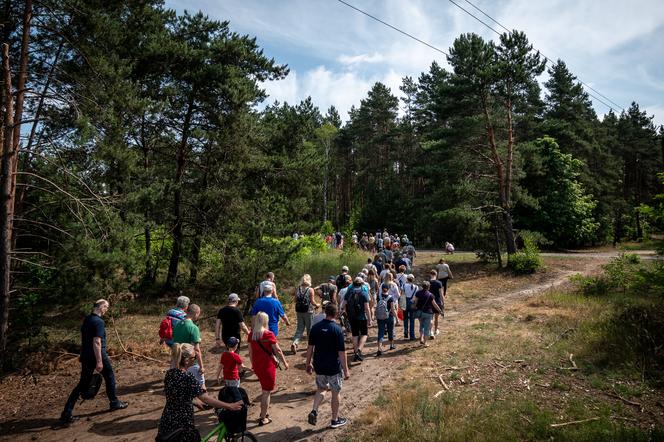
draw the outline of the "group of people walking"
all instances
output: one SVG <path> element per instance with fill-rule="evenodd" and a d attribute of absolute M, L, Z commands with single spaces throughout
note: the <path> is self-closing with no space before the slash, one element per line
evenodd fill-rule
<path fill-rule="evenodd" d="M 439 318 L 443 316 L 448 282 L 453 276 L 448 264 L 443 259 L 429 271 L 425 280 L 416 284 L 411 258 L 401 250 L 386 255 L 384 247 L 353 277 L 348 266 L 343 266 L 339 275 L 332 275 L 324 282 L 314 287 L 310 274 L 303 275 L 294 291 L 296 330 L 289 344 L 292 354 L 298 353 L 306 333 L 306 372 L 315 375 L 316 394 L 307 421 L 313 425 L 317 425 L 319 408 L 327 391 L 331 391 L 331 428 L 337 428 L 346 424 L 347 420 L 339 414 L 340 394 L 344 381 L 349 379 L 350 373 L 346 350 L 346 339 L 352 343 L 352 361 L 361 363 L 367 356 L 365 350 L 370 328 L 376 324 L 377 357 L 396 348 L 395 327 L 403 325 L 403 339 L 425 345 L 439 333 Z M 271 394 L 276 388 L 277 369 L 289 370 L 289 364 L 279 344 L 279 323 L 291 324 L 278 295 L 274 274 L 270 272 L 258 286 L 251 310 L 251 327 L 247 326 L 239 308 L 240 298 L 236 293 L 229 294 L 227 304 L 218 311 L 214 332 L 217 347 L 224 347 L 216 372 L 217 383 L 230 387 L 239 387 L 245 373 L 254 372 L 261 386 L 259 425 L 272 423 L 269 413 Z M 200 330 L 195 321 L 201 316 L 201 308 L 184 296 L 179 296 L 174 307 L 167 312 L 159 328 L 160 341 L 171 348 L 171 367 L 166 373 L 164 382 L 166 401 L 159 424 L 159 435 L 178 430 L 182 432 L 179 440 L 199 440 L 200 436 L 194 424 L 193 407 L 203 409 L 210 407 L 238 410 L 243 406 L 242 401 L 224 402 L 211 397 L 207 391 Z M 73 406 L 96 369 L 104 376 L 111 411 L 129 406 L 115 396 L 115 381 L 110 361 L 106 353 L 104 322 L 101 318 L 109 308 L 108 300 L 100 300 L 95 303 L 93 311 L 84 321 L 82 328 L 82 370 L 80 382 L 70 396 L 61 417 L 63 424 L 71 424 Z M 245 336 L 251 369 L 247 367 L 239 351 Z"/>

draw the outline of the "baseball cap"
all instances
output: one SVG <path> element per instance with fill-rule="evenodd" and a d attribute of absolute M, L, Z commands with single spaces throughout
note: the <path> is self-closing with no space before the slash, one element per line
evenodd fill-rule
<path fill-rule="evenodd" d="M 341 270 L 343 271 L 347 271 L 345 272 L 349 271 L 349 268 L 347 266 L 343 266 Z"/>
<path fill-rule="evenodd" d="M 330 275 L 328 279 L 328 281 L 336 281 L 336 276 L 332 275 Z"/>
<path fill-rule="evenodd" d="M 235 293 L 231 293 L 228 297 L 228 301 L 231 302 L 237 302 L 240 300 L 239 296 Z"/>
<path fill-rule="evenodd" d="M 235 337 L 231 337 L 226 341 L 226 345 L 230 348 L 231 347 L 235 347 L 237 344 L 238 346 L 239 340 Z"/>

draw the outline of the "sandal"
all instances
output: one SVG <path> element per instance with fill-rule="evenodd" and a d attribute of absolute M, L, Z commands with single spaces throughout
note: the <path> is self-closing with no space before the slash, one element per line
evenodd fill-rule
<path fill-rule="evenodd" d="M 265 418 L 261 419 L 258 420 L 258 424 L 259 426 L 263 426 L 271 423 L 272 421 L 267 415 Z"/>

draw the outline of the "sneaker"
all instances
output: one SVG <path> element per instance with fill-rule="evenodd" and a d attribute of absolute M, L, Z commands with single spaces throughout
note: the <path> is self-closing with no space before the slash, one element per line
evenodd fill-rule
<path fill-rule="evenodd" d="M 360 350 L 359 349 L 356 355 L 358 359 L 360 362 L 364 360 L 364 356 Z"/>
<path fill-rule="evenodd" d="M 308 418 L 308 423 L 311 425 L 316 425 L 317 421 L 317 411 L 315 410 L 313 410 L 309 413 Z"/>
<path fill-rule="evenodd" d="M 389 349 L 391 350 L 395 350 L 396 349 L 396 345 L 395 344 L 391 344 L 393 345 L 390 345 Z"/>
<path fill-rule="evenodd" d="M 293 354 L 294 356 L 297 352 L 297 346 L 298 348 L 297 344 L 293 343 L 291 345 L 291 351 Z"/>
<path fill-rule="evenodd" d="M 358 354 L 359 353 L 354 353 L 353 362 L 361 362 L 361 360 Z"/>
<path fill-rule="evenodd" d="M 339 417 L 335 420 L 332 420 L 331 423 L 330 427 L 333 428 L 338 428 L 343 426 L 347 424 L 348 422 L 347 418 Z"/>
<path fill-rule="evenodd" d="M 439 335 L 440 334 L 440 330 L 438 329 L 436 329 L 435 334 L 435 335 Z"/>
<path fill-rule="evenodd" d="M 76 422 L 79 420 L 79 416 L 61 416 L 58 422 L 61 426 L 66 427 L 67 427 Z"/>
<path fill-rule="evenodd" d="M 113 411 L 125 409 L 128 407 L 128 402 L 118 401 L 119 402 L 112 403 L 110 406 L 110 411 Z"/>
<path fill-rule="evenodd" d="M 382 355 L 382 351 L 380 350 L 378 350 L 376 354 L 377 358 L 378 357 Z"/>
<path fill-rule="evenodd" d="M 433 335 L 429 337 L 430 340 L 434 340 L 435 339 L 435 335 L 434 337 Z"/>

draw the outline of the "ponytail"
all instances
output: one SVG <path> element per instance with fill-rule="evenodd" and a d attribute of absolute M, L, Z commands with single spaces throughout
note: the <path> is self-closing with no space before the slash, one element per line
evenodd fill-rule
<path fill-rule="evenodd" d="M 174 343 L 171 349 L 171 368 L 179 368 L 180 366 L 181 359 L 182 355 L 182 347 L 181 349 L 182 344 L 178 343 Z"/>
<path fill-rule="evenodd" d="M 184 365 L 184 359 L 191 358 L 195 356 L 195 349 L 192 344 L 182 343 L 174 343 L 171 349 L 171 368 L 182 368 Z"/>

